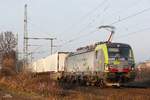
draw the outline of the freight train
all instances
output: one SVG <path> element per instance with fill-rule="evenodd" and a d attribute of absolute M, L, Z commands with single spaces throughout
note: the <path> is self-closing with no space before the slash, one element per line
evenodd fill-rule
<path fill-rule="evenodd" d="M 57 79 L 61 82 L 75 83 L 87 85 L 95 85 L 100 87 L 116 85 L 118 86 L 122 83 L 133 81 L 136 75 L 135 72 L 135 64 L 134 57 L 132 49 L 130 45 L 121 43 L 105 42 L 100 42 L 89 46 L 78 48 L 76 52 L 72 52 L 68 53 L 60 52 L 56 54 L 50 56 L 46 58 L 42 59 L 42 62 L 37 61 L 39 62 L 33 62 L 36 63 L 36 67 L 34 63 L 34 69 L 42 68 L 46 68 L 40 71 L 34 70 L 34 72 L 51 72 L 53 71 L 57 77 Z"/>

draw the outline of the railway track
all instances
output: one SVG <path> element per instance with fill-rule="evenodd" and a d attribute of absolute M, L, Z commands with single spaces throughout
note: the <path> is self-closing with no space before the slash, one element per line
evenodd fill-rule
<path fill-rule="evenodd" d="M 150 100 L 150 88 L 136 87 L 111 87 L 103 88 L 103 89 L 98 87 L 90 86 L 74 86 L 74 87 L 65 89 L 65 91 L 73 91 L 70 93 L 76 94 L 80 94 L 80 97 L 85 97 L 83 98 L 88 97 L 85 100 L 112 100 Z"/>
<path fill-rule="evenodd" d="M 91 89 L 98 90 L 96 89 L 100 90 L 113 89 L 123 89 L 121 90 L 128 89 L 150 89 L 150 86 L 145 86 L 140 84 L 140 85 L 136 83 L 137 84 L 122 84 L 119 86 L 108 86 L 101 88 L 103 87 L 93 86 L 86 86 L 88 85 L 84 86 L 86 85 L 83 86 L 76 84 L 63 83 L 62 85 L 61 83 L 61 87 L 64 89 L 70 90 L 71 89 L 72 90 L 73 88 L 73 90 L 77 88 L 79 88 L 87 90 L 89 89 L 90 90 Z"/>
<path fill-rule="evenodd" d="M 147 80 L 143 81 L 136 81 L 125 84 L 122 84 L 122 87 L 131 88 L 150 88 L 150 80 Z"/>

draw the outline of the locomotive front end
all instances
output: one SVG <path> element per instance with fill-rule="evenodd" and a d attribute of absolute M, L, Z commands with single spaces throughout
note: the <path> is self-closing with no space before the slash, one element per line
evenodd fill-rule
<path fill-rule="evenodd" d="M 106 66 L 106 72 L 107 70 L 106 76 L 106 80 L 111 83 L 124 83 L 134 80 L 135 76 L 134 65 L 135 65 L 133 53 L 131 47 L 129 45 L 125 44 L 111 43 L 112 44 L 107 44 L 108 56 L 108 64 Z"/>

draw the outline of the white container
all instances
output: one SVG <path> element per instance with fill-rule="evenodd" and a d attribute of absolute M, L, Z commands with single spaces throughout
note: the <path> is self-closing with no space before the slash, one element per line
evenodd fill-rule
<path fill-rule="evenodd" d="M 68 53 L 66 52 L 58 52 L 54 54 L 42 59 L 36 61 L 32 63 L 32 66 L 31 71 L 34 72 L 59 72 L 64 71 L 65 61 L 65 60 L 68 55 Z"/>

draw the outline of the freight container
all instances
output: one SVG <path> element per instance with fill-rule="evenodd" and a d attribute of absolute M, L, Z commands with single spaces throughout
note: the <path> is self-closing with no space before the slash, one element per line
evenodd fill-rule
<path fill-rule="evenodd" d="M 32 72 L 44 72 L 44 66 L 45 68 L 44 64 L 45 66 L 44 59 L 40 59 L 38 60 L 37 61 L 32 63 L 32 70 L 31 68 Z"/>
<path fill-rule="evenodd" d="M 57 53 L 50 55 L 47 57 L 36 61 L 32 63 L 32 69 L 31 67 L 32 72 L 37 72 L 38 73 L 43 72 L 41 73 L 46 72 L 60 72 L 64 71 L 64 63 L 66 58 L 68 54 L 67 52 L 57 52 Z"/>
<path fill-rule="evenodd" d="M 65 60 L 68 54 L 69 53 L 63 52 L 59 52 L 55 54 L 49 56 L 44 59 L 45 63 L 45 71 L 50 71 L 59 72 L 64 71 L 64 66 Z"/>

